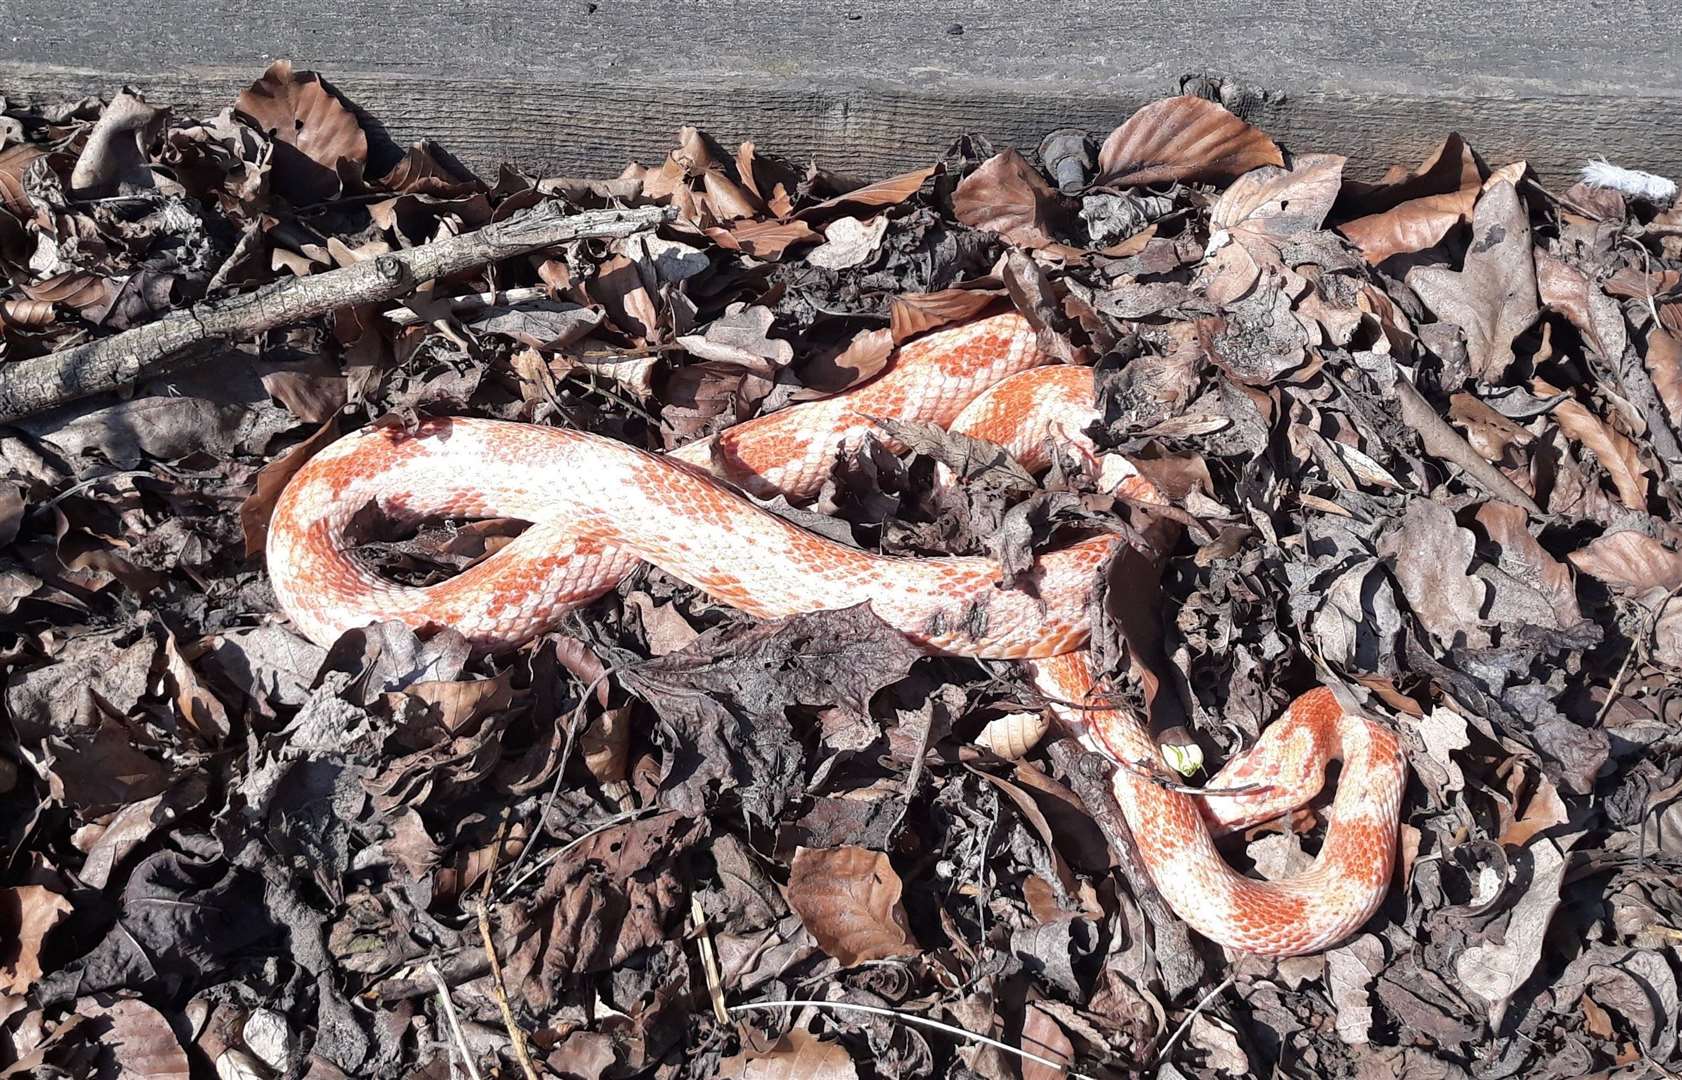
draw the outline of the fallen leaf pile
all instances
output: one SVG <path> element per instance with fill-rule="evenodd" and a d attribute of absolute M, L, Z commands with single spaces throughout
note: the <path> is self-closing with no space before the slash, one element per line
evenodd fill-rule
<path fill-rule="evenodd" d="M 418 286 L 400 305 L 363 305 L 222 347 L 193 368 L 0 427 L 0 1077 L 1014 1077 L 1088 1076 L 1633 1077 L 1676 1073 L 1682 901 L 1682 218 L 1675 209 L 1481 157 L 1460 137 L 1373 180 L 1367 164 L 1287 146 L 1197 96 L 1156 101 L 1105 133 L 1058 133 L 1043 160 L 966 135 L 929 167 L 874 183 L 683 128 L 668 157 L 603 180 L 467 173 L 439 146 L 389 147 L 321 78 L 278 63 L 213 119 L 185 119 L 132 93 L 0 116 L 0 369 L 212 300 L 470 231 L 536 205 L 676 207 L 675 223 L 625 240 L 584 240 Z M 264 522 L 285 480 L 311 452 L 372 417 L 467 414 L 590 429 L 658 451 L 874 376 L 898 344 L 929 329 L 1013 305 L 1056 358 L 1097 368 L 1104 421 L 1091 434 L 1169 493 L 1168 507 L 1103 496 L 1082 462 L 1062 461 L 1037 482 L 998 448 L 907 425 L 841 461 L 815 503 L 772 508 L 845 543 L 907 555 L 990 553 L 1015 574 L 1056 537 L 1093 524 L 1175 543 L 1112 582 L 1094 639 L 1128 699 L 1209 764 L 1245 747 L 1297 692 L 1327 682 L 1399 731 L 1409 758 L 1399 870 L 1381 909 L 1359 936 L 1321 956 L 1257 963 L 1155 922 L 1110 845 L 1113 817 L 1066 746 L 1039 742 L 1041 706 L 1011 665 L 925 658 L 862 608 L 760 623 L 648 568 L 513 656 L 477 658 L 459 636 L 375 624 L 318 649 L 280 618 L 260 559 Z M 432 582 L 494 552 L 524 526 L 494 519 L 367 536 L 365 554 L 395 578 Z M 1317 844 L 1320 804 L 1222 843 L 1234 866 L 1266 876 L 1298 871 Z M 969 481 L 962 493 L 934 483 L 937 461 Z"/>

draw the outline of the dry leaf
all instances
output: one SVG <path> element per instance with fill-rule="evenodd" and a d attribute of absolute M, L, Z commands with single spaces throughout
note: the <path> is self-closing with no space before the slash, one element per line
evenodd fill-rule
<path fill-rule="evenodd" d="M 288 60 L 276 60 L 261 78 L 240 94 L 235 109 L 276 141 L 271 176 L 274 189 L 294 204 L 305 205 L 329 199 L 341 192 L 343 174 L 359 178 L 368 158 L 367 137 L 353 113 L 311 72 L 294 72 Z"/>
<path fill-rule="evenodd" d="M 889 329 L 862 330 L 852 338 L 840 352 L 818 352 L 796 369 L 800 381 L 806 389 L 796 393 L 793 400 L 807 400 L 839 392 L 870 379 L 885 368 L 894 351 L 894 339 Z"/>
<path fill-rule="evenodd" d="M 1673 425 L 1682 425 L 1682 337 L 1660 326 L 1655 326 L 1649 329 L 1644 360 L 1649 374 L 1660 399 Z"/>
<path fill-rule="evenodd" d="M 0 888 L 0 994 L 21 994 L 30 990 L 43 973 L 40 956 L 44 938 L 73 907 L 68 899 L 38 884 Z"/>
<path fill-rule="evenodd" d="M 821 240 L 823 236 L 802 220 L 784 222 L 770 221 L 740 223 L 728 228 L 720 226 L 707 228 L 705 232 L 716 244 L 729 250 L 738 250 L 757 258 L 772 260 L 779 258 L 792 246 Z"/>
<path fill-rule="evenodd" d="M 719 1060 L 717 1076 L 734 1080 L 857 1080 L 857 1070 L 845 1049 L 837 1043 L 821 1040 L 803 1028 L 793 1028 L 768 1050 L 759 1053 L 746 1048 L 739 1054 Z"/>
<path fill-rule="evenodd" d="M 1367 213 L 1338 225 L 1339 231 L 1359 247 L 1369 263 L 1378 264 L 1393 255 L 1424 250 L 1441 241 L 1451 228 L 1469 219 L 1482 188 L 1486 171 L 1481 161 L 1458 134 L 1453 134 L 1415 171 L 1393 168 L 1379 184 L 1346 183 L 1339 212 L 1362 209 Z"/>
<path fill-rule="evenodd" d="M 46 150 L 30 144 L 19 144 L 0 149 L 0 205 L 22 220 L 27 220 L 34 216 L 35 210 L 33 202 L 23 188 L 22 181 L 24 174 L 37 159 L 46 155 Z"/>
<path fill-rule="evenodd" d="M 1340 155 L 1319 154 L 1294 157 L 1291 168 L 1268 166 L 1252 170 L 1237 179 L 1221 194 L 1211 211 L 1211 229 L 1232 231 L 1235 235 L 1278 243 L 1294 235 L 1318 229 L 1334 204 L 1342 184 L 1342 170 L 1346 159 Z"/>
<path fill-rule="evenodd" d="M 149 190 L 156 186 L 147 161 L 147 148 L 162 132 L 169 112 L 147 104 L 143 97 L 123 90 L 113 98 L 90 133 L 70 177 L 70 189 L 77 197 L 86 199 Z"/>
<path fill-rule="evenodd" d="M 1021 1048 L 1042 1058 L 1063 1062 L 1065 1068 L 1056 1068 L 1039 1061 L 1024 1058 L 1021 1064 L 1022 1080 L 1061 1080 L 1067 1075 L 1066 1068 L 1074 1063 L 1074 1047 L 1068 1036 L 1048 1011 L 1031 1003 L 1025 1006 L 1021 1037 Z"/>
<path fill-rule="evenodd" d="M 939 292 L 903 294 L 893 298 L 890 309 L 892 337 L 896 345 L 927 331 L 977 318 L 992 305 L 1007 295 L 1003 285 L 989 279 L 985 284 L 950 288 Z"/>
<path fill-rule="evenodd" d="M 1503 938 L 1498 943 L 1478 944 L 1466 948 L 1455 960 L 1455 970 L 1461 981 L 1485 1002 L 1491 1024 L 1498 1028 L 1510 998 L 1529 977 L 1536 967 L 1548 928 L 1560 902 L 1559 892 L 1567 864 L 1559 846 L 1552 839 L 1539 839 L 1524 849 L 1531 861 L 1525 891 L 1514 906 Z"/>
<path fill-rule="evenodd" d="M 801 210 L 795 217 L 804 222 L 827 219 L 838 211 L 867 210 L 900 204 L 917 192 L 925 182 L 939 172 L 941 166 L 937 164 L 926 168 L 912 171 L 866 185 Z"/>
<path fill-rule="evenodd" d="M 1057 234 L 1063 231 L 1068 211 L 1068 200 L 1054 189 L 1017 149 L 1008 149 L 984 163 L 960 182 L 953 195 L 953 209 L 959 221 L 972 227 L 996 233 L 1009 243 L 1028 248 L 1037 248 L 1055 242 Z"/>
<path fill-rule="evenodd" d="M 1535 268 L 1528 215 L 1512 184 L 1502 181 L 1490 189 L 1476 205 L 1473 238 L 1462 271 L 1433 267 L 1414 268 L 1405 281 L 1440 319 L 1458 325 L 1464 332 L 1474 375 L 1485 383 L 1499 380 L 1513 360 L 1513 341 L 1534 323 L 1539 311 Z"/>
<path fill-rule="evenodd" d="M 1194 96 L 1177 96 L 1144 106 L 1110 134 L 1099 151 L 1097 185 L 1136 186 L 1172 181 L 1215 181 L 1233 178 L 1263 165 L 1284 165 L 1281 151 L 1266 135 L 1216 103 Z"/>
<path fill-rule="evenodd" d="M 1647 473 L 1640 460 L 1638 447 L 1629 439 L 1614 430 L 1586 407 L 1573 399 L 1567 398 L 1555 405 L 1552 415 L 1565 435 L 1588 450 L 1611 478 L 1622 503 L 1631 509 L 1642 510 L 1646 509 Z M 1560 390 L 1539 377 L 1531 381 L 1535 392 L 1547 398 L 1560 394 Z"/>
<path fill-rule="evenodd" d="M 115 1067 L 113 1072 L 99 1074 L 112 1076 L 117 1080 L 189 1080 L 191 1072 L 187 1056 L 165 1017 L 151 1006 L 137 999 L 99 995 L 77 999 L 75 1011 L 89 1021 L 83 1028 Z"/>
<path fill-rule="evenodd" d="M 1035 748 L 1051 726 L 1048 715 L 1044 711 L 1011 712 L 989 721 L 975 737 L 975 743 L 1006 760 L 1018 760 Z"/>
<path fill-rule="evenodd" d="M 858 847 L 846 846 L 829 849 L 798 848 L 793 858 L 786 892 L 788 903 L 823 950 L 848 967 L 867 960 L 916 954 L 921 949 L 912 938 L 901 901 L 902 882 L 885 853 Z"/>
<path fill-rule="evenodd" d="M 1682 554 L 1672 550 L 1658 540 L 1639 532 L 1623 531 L 1602 536 L 1567 556 L 1574 566 L 1618 589 L 1634 593 L 1641 593 L 1654 589 L 1668 590 L 1682 586 Z"/>
<path fill-rule="evenodd" d="M 839 218 L 825 228 L 825 243 L 807 253 L 806 260 L 809 264 L 832 270 L 841 270 L 865 264 L 875 256 L 888 227 L 888 217 L 884 214 L 866 221 L 848 217 Z"/>
<path fill-rule="evenodd" d="M 1561 313 L 1575 326 L 1592 349 L 1615 367 L 1623 357 L 1628 339 L 1622 308 L 1580 269 L 1538 248 L 1535 253 L 1536 280 L 1541 303 L 1551 310 Z"/>

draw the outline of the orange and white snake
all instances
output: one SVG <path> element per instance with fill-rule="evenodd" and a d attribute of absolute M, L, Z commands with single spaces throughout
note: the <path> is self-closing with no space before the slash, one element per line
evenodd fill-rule
<path fill-rule="evenodd" d="M 938 331 L 903 346 L 881 375 L 845 394 L 780 410 L 663 456 L 600 436 L 548 427 L 473 419 L 429 419 L 413 431 L 372 425 L 321 450 L 290 480 L 276 505 L 267 540 L 268 567 L 280 605 L 305 636 L 326 646 L 348 629 L 395 618 L 417 628 L 452 627 L 483 651 L 507 650 L 554 626 L 565 613 L 598 598 L 643 560 L 755 617 L 772 618 L 868 603 L 880 618 L 932 653 L 1025 660 L 1057 716 L 1089 746 L 1115 759 L 1114 789 L 1154 883 L 1175 912 L 1200 933 L 1235 950 L 1271 957 L 1316 952 L 1340 942 L 1371 917 L 1387 890 L 1395 855 L 1404 765 L 1396 737 L 1382 725 L 1345 711 L 1325 688 L 1300 696 L 1251 749 L 1210 779 L 1214 789 L 1251 787 L 1251 794 L 1197 797 L 1164 783 L 1158 747 L 1132 711 L 1054 704 L 1089 701 L 1095 686 L 1087 655 L 1087 602 L 1116 538 L 1086 539 L 1038 557 L 1026 588 L 1003 589 L 999 564 L 982 557 L 906 558 L 869 553 L 811 534 L 741 495 L 797 497 L 816 492 L 844 447 L 856 446 L 878 416 L 933 423 L 1002 444 L 1030 469 L 1046 465 L 1049 439 L 1091 452 L 1082 430 L 1095 418 L 1092 371 L 1048 362 L 1025 319 L 1013 312 Z M 440 516 L 517 518 L 533 523 L 518 538 L 460 575 L 427 587 L 403 587 L 372 572 L 354 556 L 346 527 L 369 504 L 398 523 Z M 1278 816 L 1315 795 L 1329 759 L 1343 762 L 1324 842 L 1311 870 L 1281 883 L 1253 880 L 1232 871 L 1215 848 L 1212 835 Z"/>

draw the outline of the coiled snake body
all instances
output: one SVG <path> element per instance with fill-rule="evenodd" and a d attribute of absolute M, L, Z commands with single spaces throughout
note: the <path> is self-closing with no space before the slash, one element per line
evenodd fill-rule
<path fill-rule="evenodd" d="M 642 559 L 753 616 L 778 617 L 869 602 L 878 617 L 933 653 L 1025 660 L 1042 690 L 1055 702 L 1083 702 L 1095 687 L 1087 656 L 1087 601 L 1116 538 L 1089 539 L 1041 556 L 1030 571 L 1031 590 L 1000 588 L 1000 567 L 987 557 L 905 558 L 871 554 L 817 536 L 754 504 L 730 486 L 761 496 L 812 494 L 844 447 L 856 445 L 878 416 L 935 423 L 1001 443 L 1030 468 L 1044 464 L 1047 435 L 1079 447 L 1093 415 L 1093 375 L 1084 368 L 1046 365 L 1025 319 L 1009 313 L 936 332 L 903 347 L 885 373 L 847 394 L 781 410 L 665 456 L 577 431 L 473 419 L 428 419 L 413 433 L 372 425 L 325 448 L 292 478 L 277 503 L 266 544 L 269 570 L 280 605 L 306 636 L 326 646 L 347 629 L 393 618 L 420 627 L 453 627 L 484 651 L 513 648 L 611 588 Z M 1085 742 L 1116 760 L 1114 790 L 1151 876 L 1171 907 L 1197 931 L 1238 951 L 1274 956 L 1313 952 L 1337 943 L 1367 920 L 1383 898 L 1392 871 L 1404 770 L 1396 737 L 1382 726 L 1344 711 L 1326 689 L 1299 697 L 1251 750 L 1210 779 L 1215 788 L 1254 787 L 1254 793 L 1201 799 L 1160 783 L 1159 752 L 1142 723 L 1129 710 L 1051 706 Z M 426 587 L 402 587 L 371 572 L 354 557 L 346 529 L 369 503 L 399 522 L 442 516 L 523 518 L 533 524 L 497 553 L 447 581 Z M 1283 882 L 1258 882 L 1233 872 L 1214 847 L 1212 834 L 1275 817 L 1315 795 L 1331 758 L 1342 759 L 1342 773 L 1323 846 L 1311 871 Z"/>

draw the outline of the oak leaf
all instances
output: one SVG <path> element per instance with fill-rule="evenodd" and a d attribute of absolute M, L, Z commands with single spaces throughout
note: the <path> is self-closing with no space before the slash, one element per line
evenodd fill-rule
<path fill-rule="evenodd" d="M 1513 361 L 1513 341 L 1534 323 L 1539 312 L 1536 273 L 1529 220 L 1515 187 L 1505 180 L 1492 186 L 1479 201 L 1474 212 L 1473 240 L 1460 271 L 1437 267 L 1420 267 L 1407 274 L 1406 282 L 1439 318 L 1462 328 L 1474 375 L 1485 383 L 1498 380 Z"/>

